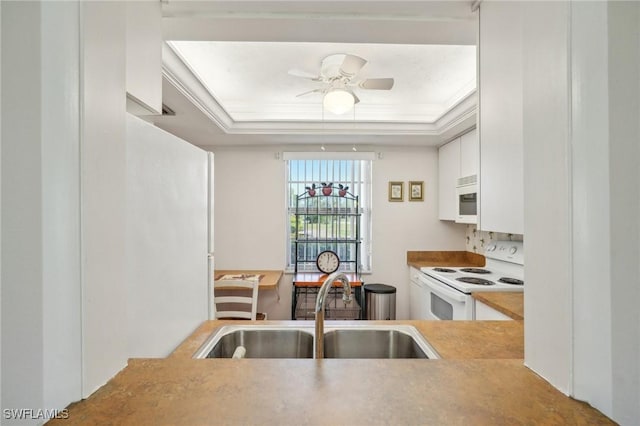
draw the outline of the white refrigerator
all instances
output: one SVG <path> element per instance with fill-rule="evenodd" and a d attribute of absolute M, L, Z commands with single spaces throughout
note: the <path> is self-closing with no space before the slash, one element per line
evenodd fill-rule
<path fill-rule="evenodd" d="M 213 266 L 213 208 L 212 196 L 213 186 L 213 155 L 130 114 L 127 121 L 127 178 L 126 182 L 127 204 L 126 231 L 128 340 L 130 357 L 165 357 L 209 316 L 208 286 Z"/>

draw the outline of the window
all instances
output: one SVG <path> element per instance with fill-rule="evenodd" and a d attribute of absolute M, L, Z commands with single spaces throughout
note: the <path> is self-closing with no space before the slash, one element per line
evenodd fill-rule
<path fill-rule="evenodd" d="M 288 226 L 287 231 L 287 268 L 293 271 L 295 258 L 295 244 L 296 220 L 295 213 L 297 196 L 305 192 L 305 188 L 313 185 L 320 186 L 322 182 L 332 183 L 335 188 L 340 184 L 349 187 L 349 192 L 359 197 L 360 213 L 360 272 L 371 272 L 371 173 L 373 153 L 285 153 L 287 176 L 287 185 L 286 190 Z M 340 232 L 350 233 L 354 231 L 354 227 L 350 223 L 336 224 L 317 224 L 305 223 L 303 218 L 299 218 L 303 222 L 298 224 L 298 232 L 329 232 L 326 228 L 332 226 L 342 226 Z M 337 249 L 340 260 L 356 261 L 354 252 L 346 245 Z M 306 250 L 311 250 L 316 252 L 304 254 L 306 258 L 313 258 L 326 247 L 320 246 L 306 246 Z M 306 263 L 306 269 L 315 271 L 315 265 Z M 345 262 L 343 267 L 352 268 L 353 263 Z M 321 188 L 317 188 L 317 193 L 321 194 Z M 299 264 L 298 271 L 302 270 Z"/>

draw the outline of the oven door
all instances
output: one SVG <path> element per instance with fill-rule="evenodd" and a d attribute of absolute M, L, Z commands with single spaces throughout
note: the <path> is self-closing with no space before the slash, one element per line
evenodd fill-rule
<path fill-rule="evenodd" d="M 473 314 L 474 304 L 471 296 L 456 290 L 439 281 L 422 273 L 418 278 L 424 284 L 426 291 L 426 297 L 424 304 L 427 319 L 436 320 L 473 320 Z"/>

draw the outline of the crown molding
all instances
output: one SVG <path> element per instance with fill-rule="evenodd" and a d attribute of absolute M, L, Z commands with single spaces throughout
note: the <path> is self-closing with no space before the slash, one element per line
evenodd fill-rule
<path fill-rule="evenodd" d="M 163 77 L 222 130 L 226 133 L 233 126 L 234 122 L 232 118 L 210 93 L 209 91 L 193 72 L 167 43 L 163 43 L 162 58 L 163 65 L 162 72 Z"/>
<path fill-rule="evenodd" d="M 439 134 L 444 134 L 459 126 L 461 123 L 466 122 L 470 119 L 473 119 L 475 125 L 478 101 L 477 91 L 474 91 L 464 98 L 452 108 L 450 109 L 436 121 L 436 126 L 438 129 Z"/>
<path fill-rule="evenodd" d="M 312 135 L 316 134 L 357 135 L 417 135 L 440 136 L 445 135 L 462 125 L 470 124 L 472 117 L 474 125 L 477 108 L 477 94 L 475 90 L 438 117 L 432 122 L 417 122 L 413 120 L 364 121 L 338 120 L 332 119 L 323 121 L 317 120 L 235 120 L 209 91 L 193 71 L 185 63 L 169 44 L 163 43 L 163 77 L 225 133 L 230 134 L 289 134 Z M 380 113 L 384 113 L 384 109 L 380 108 Z"/>

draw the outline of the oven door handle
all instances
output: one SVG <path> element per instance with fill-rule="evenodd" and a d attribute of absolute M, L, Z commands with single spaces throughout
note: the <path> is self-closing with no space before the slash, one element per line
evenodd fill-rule
<path fill-rule="evenodd" d="M 449 289 L 447 285 L 443 283 L 438 285 L 431 282 L 431 280 L 425 276 L 418 276 L 418 279 L 426 285 L 433 291 L 440 294 L 445 296 L 450 299 L 459 302 L 466 302 L 466 295 L 459 292 L 455 290 Z"/>

